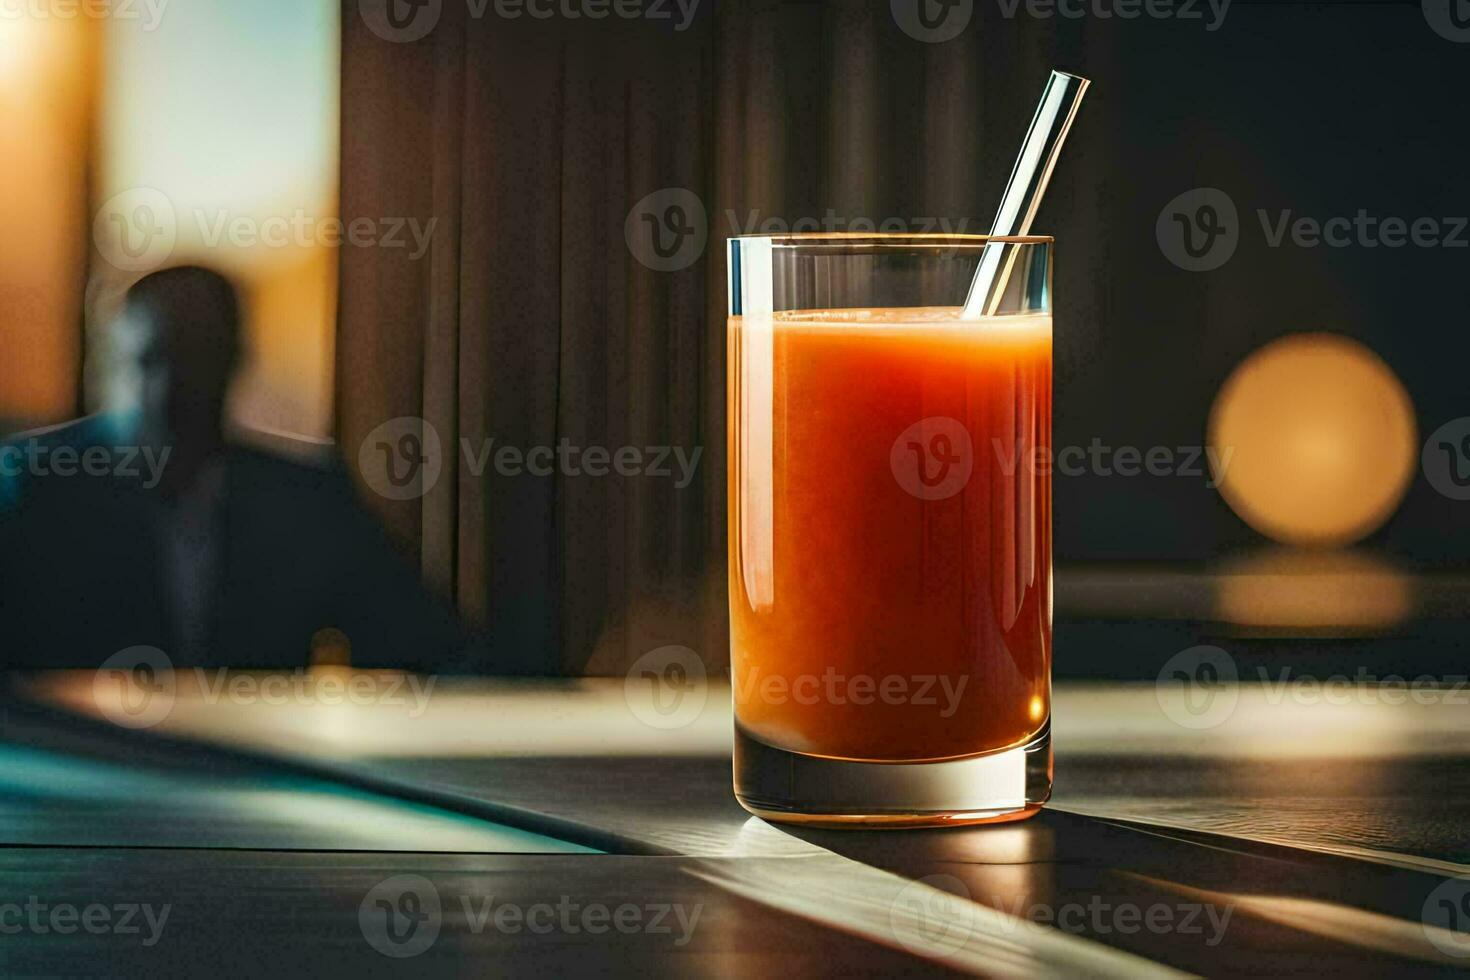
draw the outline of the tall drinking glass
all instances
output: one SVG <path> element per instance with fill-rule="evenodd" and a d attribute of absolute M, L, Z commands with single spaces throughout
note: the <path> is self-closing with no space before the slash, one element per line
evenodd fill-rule
<path fill-rule="evenodd" d="M 735 716 L 734 785 L 743 807 L 768 819 L 837 826 L 927 826 L 1021 819 L 1035 812 L 1050 794 L 1051 532 L 1051 238 L 1037 237 L 818 234 L 740 237 L 730 240 L 728 350 L 729 576 Z M 986 244 L 1000 251 L 1007 282 L 994 315 L 965 320 L 961 308 Z"/>

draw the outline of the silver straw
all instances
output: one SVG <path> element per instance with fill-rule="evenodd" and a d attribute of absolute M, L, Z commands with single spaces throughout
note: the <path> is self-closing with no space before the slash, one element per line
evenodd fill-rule
<path fill-rule="evenodd" d="M 1007 186 L 990 232 L 990 236 L 1018 236 L 1028 234 L 1067 134 L 1090 81 L 1082 77 L 1054 70 L 1050 75 Z M 971 319 L 994 314 L 1004 292 L 1017 251 L 999 242 L 985 245 L 964 307 L 963 318 Z"/>

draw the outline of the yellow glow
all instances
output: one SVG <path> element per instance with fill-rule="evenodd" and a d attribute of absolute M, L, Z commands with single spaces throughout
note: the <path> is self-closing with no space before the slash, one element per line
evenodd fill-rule
<path fill-rule="evenodd" d="M 711 679 L 701 713 L 684 728 L 660 729 L 645 724 L 630 710 L 623 679 L 584 679 L 568 684 L 404 675 L 397 672 L 330 669 L 309 674 L 311 683 L 330 677 L 354 692 L 353 697 L 238 699 L 212 697 L 206 678 L 190 670 L 175 672 L 176 689 L 165 717 L 153 730 L 289 754 L 307 753 L 332 758 L 568 756 L 727 757 L 732 720 L 730 686 Z M 32 678 L 26 687 L 31 696 L 95 718 L 122 713 L 122 690 L 98 692 L 95 671 L 56 672 Z M 259 682 L 281 674 L 232 672 L 232 677 L 250 677 Z"/>
<path fill-rule="evenodd" d="M 1029 713 L 1030 719 L 1034 722 L 1040 721 L 1043 716 L 1044 708 L 1044 703 L 1041 697 L 1037 696 L 1033 696 L 1030 700 L 1029 705 Z"/>
<path fill-rule="evenodd" d="M 1284 543 L 1340 546 L 1361 539 L 1381 526 L 1397 508 L 1413 475 L 1417 448 L 1417 434 L 1411 399 L 1391 369 L 1367 347 L 1344 337 L 1327 334 L 1298 334 L 1277 340 L 1256 351 L 1237 367 L 1221 389 L 1211 413 L 1208 440 L 1213 449 L 1212 468 L 1223 498 L 1244 521 L 1262 534 Z"/>
<path fill-rule="evenodd" d="M 1225 622 L 1262 628 L 1329 630 L 1339 636 L 1382 630 L 1406 619 L 1413 613 L 1414 595 L 1410 579 L 1391 564 L 1367 554 L 1348 551 L 1306 551 L 1289 548 L 1276 548 L 1233 560 L 1223 566 L 1217 598 L 1217 618 Z"/>
<path fill-rule="evenodd" d="M 282 250 L 274 266 L 264 267 L 242 262 L 236 276 L 246 292 L 251 324 L 250 354 L 233 396 L 232 409 L 235 418 L 252 427 L 308 436 L 325 436 L 332 431 L 332 398 L 334 343 L 332 327 L 336 303 L 337 253 L 334 248 L 314 247 Z"/>
<path fill-rule="evenodd" d="M 333 628 L 327 628 L 318 631 L 311 637 L 309 663 L 312 671 L 339 672 L 350 677 L 351 643 L 347 636 L 340 630 Z"/>
<path fill-rule="evenodd" d="M 0 16 L 0 81 L 4 86 L 3 96 L 22 94 L 35 98 L 31 88 L 43 79 L 47 62 L 59 54 L 59 48 L 65 40 L 65 35 L 80 35 L 73 22 L 62 23 L 53 18 L 42 18 L 29 16 Z"/>
<path fill-rule="evenodd" d="M 79 280 L 85 267 L 85 250 L 77 229 L 86 226 L 87 104 L 93 77 L 89 22 L 83 18 L 64 19 L 0 15 L 0 158 L 5 164 L 5 180 L 0 186 L 0 211 L 6 218 L 6 234 L 0 242 L 0 331 L 5 337 L 5 356 L 0 358 L 0 418 L 32 424 L 60 421 L 74 413 L 79 345 L 76 328 L 80 313 Z"/>
<path fill-rule="evenodd" d="M 24 23 L 21 19 L 12 20 L 0 20 L 0 80 L 9 85 L 13 80 L 25 67 L 25 58 L 28 48 L 24 32 Z"/>

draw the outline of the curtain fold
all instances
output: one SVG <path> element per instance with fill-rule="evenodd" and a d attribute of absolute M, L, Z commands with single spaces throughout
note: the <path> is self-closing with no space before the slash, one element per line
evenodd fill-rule
<path fill-rule="evenodd" d="M 391 418 L 420 417 L 431 423 L 443 447 L 442 476 L 422 499 L 375 500 L 398 541 L 493 639 L 488 670 L 618 674 L 644 652 L 670 643 L 691 647 L 717 672 L 727 664 L 725 576 L 725 238 L 737 233 L 902 222 L 919 231 L 924 218 L 979 232 L 1005 174 L 981 182 L 982 161 L 1014 152 L 985 145 L 984 116 L 1014 117 L 1017 140 L 1041 77 L 1002 78 L 979 54 L 979 30 L 947 44 L 922 44 L 901 33 L 884 4 L 748 2 L 701 5 L 687 30 L 651 20 L 506 20 L 448 0 L 434 30 L 412 43 L 388 41 L 370 29 L 354 1 L 343 6 L 343 217 L 415 217 L 435 220 L 431 249 L 421 260 L 388 249 L 344 248 L 338 350 L 339 431 L 349 460 L 369 432 Z M 517 473 L 496 465 L 497 450 L 565 447 L 635 448 L 646 465 L 666 446 L 700 454 L 692 483 L 680 488 L 672 477 Z M 692 191 L 708 238 L 697 258 L 674 271 L 649 267 L 627 242 L 642 226 L 629 210 L 652 193 Z"/>

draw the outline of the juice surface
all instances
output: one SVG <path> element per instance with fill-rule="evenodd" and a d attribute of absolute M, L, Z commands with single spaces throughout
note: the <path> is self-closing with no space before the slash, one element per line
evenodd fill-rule
<path fill-rule="evenodd" d="M 1051 628 L 1051 317 L 1016 315 L 961 322 L 955 309 L 811 310 L 731 319 L 729 327 L 729 543 L 733 680 L 737 721 L 749 735 L 779 748 L 831 758 L 906 762 L 969 756 L 1023 744 L 1049 719 Z"/>

